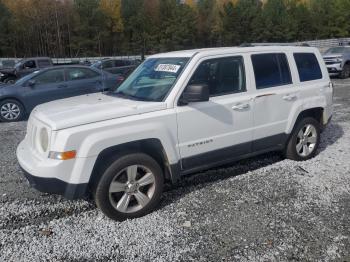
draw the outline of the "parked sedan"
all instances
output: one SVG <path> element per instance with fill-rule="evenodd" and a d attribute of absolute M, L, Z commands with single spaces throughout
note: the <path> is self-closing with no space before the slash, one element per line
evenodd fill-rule
<path fill-rule="evenodd" d="M 21 120 L 32 111 L 34 107 L 40 104 L 59 99 L 86 94 L 98 92 L 115 88 L 118 84 L 120 76 L 111 74 L 97 69 L 83 66 L 57 66 L 37 71 L 20 79 L 14 84 L 0 84 L 0 121 L 7 122 L 11 122 Z"/>

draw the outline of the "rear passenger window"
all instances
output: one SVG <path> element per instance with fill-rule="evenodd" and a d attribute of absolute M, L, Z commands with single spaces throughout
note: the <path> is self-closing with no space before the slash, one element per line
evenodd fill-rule
<path fill-rule="evenodd" d="M 193 75 L 189 83 L 190 84 L 207 84 L 209 87 L 210 95 L 213 96 L 223 95 L 233 93 L 237 93 L 246 91 L 245 78 L 243 58 L 239 56 L 235 57 L 229 57 L 214 59 L 207 60 L 201 63 Z"/>
<path fill-rule="evenodd" d="M 292 83 L 291 75 L 286 55 L 281 53 L 273 53 L 269 54 L 256 54 L 251 56 L 253 65 L 256 83 L 256 88 L 261 89 L 290 84 Z"/>
<path fill-rule="evenodd" d="M 77 68 L 71 67 L 73 68 L 67 68 L 67 75 L 68 81 L 80 80 L 85 79 L 93 78 L 99 76 L 99 74 L 87 68 Z"/>
<path fill-rule="evenodd" d="M 299 73 L 299 77 L 301 82 L 309 81 L 313 80 L 322 79 L 322 73 L 317 59 L 314 53 L 294 53 L 294 56 L 297 67 Z"/>

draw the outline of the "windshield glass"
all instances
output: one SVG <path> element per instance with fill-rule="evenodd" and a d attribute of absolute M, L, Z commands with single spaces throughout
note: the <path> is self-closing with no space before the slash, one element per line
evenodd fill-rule
<path fill-rule="evenodd" d="M 346 47 L 334 47 L 336 48 L 331 48 L 326 51 L 326 54 L 340 54 L 346 52 L 350 52 L 350 48 Z"/>
<path fill-rule="evenodd" d="M 113 93 L 120 96 L 132 99 L 147 101 L 163 101 L 173 86 L 189 59 L 190 58 L 150 58 L 143 63 L 120 85 Z"/>

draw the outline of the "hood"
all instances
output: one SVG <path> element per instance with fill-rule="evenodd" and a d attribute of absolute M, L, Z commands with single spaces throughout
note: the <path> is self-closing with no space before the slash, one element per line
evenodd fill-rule
<path fill-rule="evenodd" d="M 0 73 L 5 74 L 9 74 L 10 72 L 10 74 L 15 72 L 15 68 L 0 68 Z"/>
<path fill-rule="evenodd" d="M 10 86 L 10 84 L 0 82 L 0 88 L 2 88 Z"/>
<path fill-rule="evenodd" d="M 137 101 L 120 98 L 100 93 L 96 93 L 94 94 L 84 95 L 55 101 L 43 104 L 38 106 L 33 110 L 32 115 L 50 126 L 54 130 L 58 130 L 72 127 L 97 122 L 107 120 L 155 111 L 166 109 L 166 102 L 151 102 Z"/>

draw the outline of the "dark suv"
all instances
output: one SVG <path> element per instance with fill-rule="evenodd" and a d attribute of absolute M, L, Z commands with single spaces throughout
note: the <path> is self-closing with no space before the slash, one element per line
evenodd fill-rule
<path fill-rule="evenodd" d="M 52 60 L 50 58 L 46 57 L 37 57 L 33 58 L 26 58 L 21 60 L 17 63 L 16 63 L 14 67 L 10 68 L 5 68 L 0 70 L 0 82 L 2 82 L 12 84 L 18 79 L 19 79 L 24 76 L 32 73 L 40 69 L 49 67 L 53 66 Z"/>

